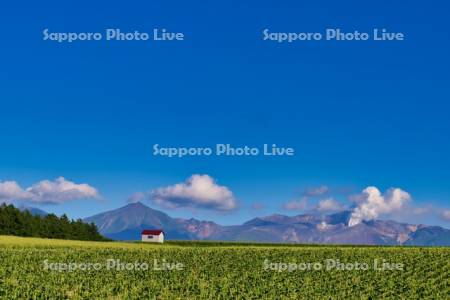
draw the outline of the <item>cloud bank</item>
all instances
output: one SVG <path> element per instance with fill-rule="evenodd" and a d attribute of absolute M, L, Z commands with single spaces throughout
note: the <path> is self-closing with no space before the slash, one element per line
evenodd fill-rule
<path fill-rule="evenodd" d="M 335 212 L 342 211 L 344 208 L 344 206 L 339 202 L 332 198 L 327 198 L 329 199 L 326 199 L 319 201 L 315 210 L 322 213 L 329 212 Z"/>
<path fill-rule="evenodd" d="M 193 208 L 208 209 L 222 211 L 229 211 L 237 208 L 237 202 L 232 192 L 227 187 L 218 185 L 213 178 L 208 175 L 203 175 L 195 174 L 188 178 L 185 182 L 172 185 L 165 187 L 161 187 L 148 192 L 141 192 L 134 194 L 129 198 L 129 202 L 141 201 L 147 199 L 151 202 L 159 206 L 167 208 Z"/>
<path fill-rule="evenodd" d="M 67 180 L 63 177 L 59 177 L 53 181 L 45 180 L 39 182 L 23 190 L 18 183 L 14 181 L 10 181 L 0 182 L 0 202 L 4 202 L 9 203 L 13 201 L 27 201 L 39 204 L 61 204 L 65 202 L 78 199 L 96 198 L 100 197 L 98 191 L 93 187 L 87 184 L 77 184 Z"/>
<path fill-rule="evenodd" d="M 376 219 L 381 215 L 400 211 L 411 200 L 411 196 L 406 192 L 398 188 L 392 188 L 383 194 L 375 187 L 367 187 L 361 194 L 353 198 L 357 205 L 353 211 L 349 222 L 349 226 L 354 226 L 364 221 Z"/>

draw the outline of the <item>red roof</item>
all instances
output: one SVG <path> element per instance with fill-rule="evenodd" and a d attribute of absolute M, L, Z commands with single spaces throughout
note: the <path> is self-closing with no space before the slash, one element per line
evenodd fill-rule
<path fill-rule="evenodd" d="M 159 235 L 164 232 L 161 230 L 143 230 L 141 233 L 141 235 Z"/>

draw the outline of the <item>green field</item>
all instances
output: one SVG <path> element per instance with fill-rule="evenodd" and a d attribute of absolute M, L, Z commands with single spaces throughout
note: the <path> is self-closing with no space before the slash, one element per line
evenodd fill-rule
<path fill-rule="evenodd" d="M 84 242 L 0 236 L 0 298 L 5 299 L 219 299 L 377 299 L 381 298 L 412 299 L 450 299 L 450 248 L 363 247 L 270 245 L 185 242 L 176 242 L 159 245 L 136 243 L 102 242 Z M 374 261 L 381 263 L 383 259 L 390 264 L 382 270 L 374 268 Z M 284 270 L 288 266 L 292 270 Z"/>

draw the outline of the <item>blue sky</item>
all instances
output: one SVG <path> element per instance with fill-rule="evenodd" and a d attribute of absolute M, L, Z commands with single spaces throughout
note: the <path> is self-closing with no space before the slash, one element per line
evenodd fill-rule
<path fill-rule="evenodd" d="M 42 2 L 26 4 L 2 3 L 0 7 L 2 46 L 0 50 L 0 182 L 15 181 L 24 189 L 43 180 L 54 180 L 61 176 L 74 183 L 86 183 L 98 190 L 99 199 L 77 199 L 54 204 L 32 203 L 50 212 L 67 213 L 72 217 L 84 217 L 124 205 L 130 195 L 182 183 L 194 174 L 208 174 L 218 186 L 226 187 L 239 205 L 237 209 L 227 212 L 189 207 L 161 208 L 148 201 L 148 205 L 163 210 L 173 216 L 213 219 L 222 224 L 239 223 L 255 216 L 275 213 L 296 214 L 302 212 L 283 209 L 285 202 L 302 200 L 307 188 L 327 186 L 328 193 L 308 198 L 310 209 L 320 200 L 332 198 L 349 206 L 348 198 L 371 185 L 384 191 L 392 187 L 406 191 L 411 195 L 413 207 L 432 207 L 433 212 L 424 216 L 409 215 L 405 219 L 449 226 L 437 216 L 442 209 L 450 209 L 449 73 L 450 53 L 448 5 L 445 1 L 397 3 L 386 1 L 374 3 L 320 1 L 311 3 L 259 1 L 257 5 L 240 1 L 154 2 L 139 1 L 128 3 L 73 1 L 61 3 Z M 207 147 L 217 143 L 230 143 L 237 146 L 259 146 L 266 142 L 296 148 L 295 157 L 187 157 L 179 159 L 152 156 L 152 146 L 156 144 L 184 147 Z M 322 31 L 326 28 L 341 28 L 346 31 L 370 31 L 375 27 L 405 33 L 405 42 L 350 42 L 320 41 L 283 44 L 261 40 L 264 28 L 274 31 Z M 42 31 L 45 27 L 55 32 L 95 32 L 110 28 L 145 31 L 161 28 L 185 33 L 186 40 L 182 42 L 89 42 L 57 43 L 42 40 Z"/>

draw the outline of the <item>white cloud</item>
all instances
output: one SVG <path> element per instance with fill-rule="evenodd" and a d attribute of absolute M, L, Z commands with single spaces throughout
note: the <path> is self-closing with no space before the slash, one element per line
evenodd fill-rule
<path fill-rule="evenodd" d="M 322 186 L 311 188 L 306 189 L 303 194 L 306 196 L 312 197 L 316 196 L 320 196 L 325 194 L 329 192 L 329 188 L 327 186 L 323 185 Z"/>
<path fill-rule="evenodd" d="M 45 180 L 39 182 L 23 190 L 16 181 L 10 181 L 0 182 L 0 201 L 6 202 L 19 201 L 27 201 L 36 203 L 55 204 L 60 204 L 71 200 L 89 198 L 98 198 L 99 196 L 98 191 L 94 188 L 87 184 L 79 184 L 69 181 L 62 177 L 59 177 L 53 181 Z"/>
<path fill-rule="evenodd" d="M 441 216 L 443 220 L 448 221 L 450 222 L 450 210 L 446 210 L 442 212 Z"/>
<path fill-rule="evenodd" d="M 146 199 L 147 197 L 146 193 L 142 192 L 137 192 L 133 194 L 128 198 L 128 203 L 133 203 L 140 202 Z"/>
<path fill-rule="evenodd" d="M 384 214 L 388 214 L 399 211 L 411 200 L 411 196 L 406 192 L 398 188 L 392 188 L 383 194 L 375 187 L 368 187 L 357 197 L 353 197 L 357 205 L 353 211 L 349 222 L 349 226 L 353 226 L 358 224 L 364 220 L 373 220 Z"/>
<path fill-rule="evenodd" d="M 26 197 L 26 193 L 22 189 L 17 182 L 13 181 L 7 181 L 3 182 L 0 182 L 0 201 L 9 203 L 13 200 L 21 200 L 25 198 Z"/>
<path fill-rule="evenodd" d="M 319 201 L 318 206 L 317 204 L 316 210 L 319 212 L 335 212 L 340 211 L 344 209 L 343 205 L 339 202 L 335 200 L 332 198 L 329 198 Z"/>
<path fill-rule="evenodd" d="M 286 210 L 305 210 L 307 206 L 308 199 L 305 197 L 299 200 L 293 200 L 288 202 L 283 205 L 283 208 Z"/>
<path fill-rule="evenodd" d="M 213 178 L 208 175 L 200 175 L 196 174 L 187 179 L 185 182 L 165 187 L 158 188 L 144 194 L 150 198 L 151 202 L 163 207 L 170 208 L 180 208 L 185 207 L 207 209 L 226 211 L 232 210 L 237 208 L 237 202 L 232 192 L 227 187 L 218 185 Z M 141 193 L 131 197 L 135 199 L 141 199 L 145 198 Z"/>

